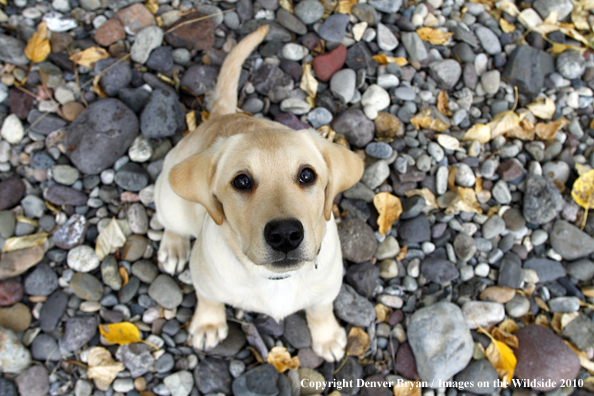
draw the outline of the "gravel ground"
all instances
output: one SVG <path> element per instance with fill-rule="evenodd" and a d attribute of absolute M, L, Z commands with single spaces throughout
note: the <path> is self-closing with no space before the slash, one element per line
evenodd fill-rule
<path fill-rule="evenodd" d="M 292 396 L 331 393 L 390 396 L 394 391 L 381 381 L 426 380 L 423 396 L 470 394 L 585 396 L 593 389 L 594 319 L 594 215 L 589 218 L 571 195 L 576 179 L 594 167 L 594 131 L 591 127 L 594 97 L 594 55 L 587 47 L 594 18 L 587 3 L 562 0 L 489 1 L 439 0 L 338 0 L 232 0 L 208 3 L 190 0 L 52 0 L 10 0 L 0 13 L 0 248 L 0 396 L 76 395 L 184 396 L 206 394 Z M 230 336 L 212 351 L 201 353 L 186 345 L 188 324 L 196 304 L 188 270 L 173 277 L 159 272 L 156 255 L 163 230 L 155 219 L 154 186 L 165 156 L 202 112 L 225 54 L 245 35 L 265 23 L 272 27 L 266 40 L 244 65 L 239 92 L 241 109 L 258 117 L 268 117 L 297 130 L 311 127 L 365 157 L 366 170 L 360 183 L 336 197 L 335 208 L 345 264 L 344 284 L 335 303 L 335 314 L 350 333 L 367 335 L 370 344 L 340 363 L 323 362 L 311 349 L 311 338 L 302 312 L 278 322 L 257 313 L 228 309 Z M 502 324 L 517 361 L 514 379 L 529 381 L 502 387 L 495 367 L 486 357 L 491 340 L 478 330 Z M 98 324 L 134 322 L 146 343 L 112 344 L 99 334 Z M 382 236 L 373 197 L 383 192 L 400 198 L 402 213 Z M 114 218 L 121 232 L 119 249 L 104 257 L 95 250 L 98 236 Z M 274 346 L 283 346 L 300 361 L 300 368 L 279 373 L 265 358 Z M 118 377 L 106 382 L 91 379 L 98 345 L 105 347 L 102 361 L 114 367 Z M 30 60 L 23 51 L 38 29 L 49 42 L 50 53 Z M 28 234 L 39 242 L 15 250 Z M 334 381 L 327 386 L 307 387 L 308 381 Z"/>

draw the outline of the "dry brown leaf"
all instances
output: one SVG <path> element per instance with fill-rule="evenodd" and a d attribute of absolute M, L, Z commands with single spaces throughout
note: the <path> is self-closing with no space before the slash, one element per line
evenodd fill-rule
<path fill-rule="evenodd" d="M 369 336 L 364 330 L 359 327 L 353 327 L 349 332 L 347 341 L 346 352 L 348 356 L 354 356 L 363 359 L 366 351 L 369 346 L 370 340 Z"/>
<path fill-rule="evenodd" d="M 392 309 L 384 305 L 384 304 L 379 303 L 375 305 L 375 309 L 377 320 L 380 322 L 384 322 L 389 318 L 393 311 Z"/>
<path fill-rule="evenodd" d="M 536 303 L 542 310 L 546 312 L 550 312 L 550 310 L 548 306 L 545 301 L 541 298 L 537 296 L 534 299 Z"/>
<path fill-rule="evenodd" d="M 114 217 L 112 219 L 108 226 L 101 232 L 97 238 L 95 252 L 99 259 L 102 260 L 108 255 L 115 252 L 116 250 L 124 245 L 126 241 L 126 238 Z"/>
<path fill-rule="evenodd" d="M 561 335 L 562 328 L 561 325 L 561 321 L 562 313 L 557 312 L 553 314 L 553 318 L 551 319 L 550 324 L 551 328 L 558 334 Z"/>
<path fill-rule="evenodd" d="M 192 110 L 187 113 L 186 114 L 185 118 L 187 126 L 187 130 L 190 132 L 197 128 L 196 115 L 194 110 Z"/>
<path fill-rule="evenodd" d="M 23 249 L 38 246 L 44 244 L 47 240 L 49 234 L 45 233 L 38 233 L 24 236 L 12 237 L 7 239 L 3 248 L 3 252 L 9 252 Z"/>
<path fill-rule="evenodd" d="M 89 350 L 87 377 L 94 380 L 94 382 L 97 388 L 102 391 L 107 391 L 112 383 L 120 372 L 124 371 L 125 367 L 123 363 L 114 361 L 109 351 L 102 347 L 94 347 Z"/>
<path fill-rule="evenodd" d="M 377 219 L 377 224 L 379 227 L 380 234 L 385 235 L 390 229 L 394 223 L 399 218 L 402 211 L 402 205 L 399 198 L 387 192 L 383 192 L 376 194 L 373 198 L 373 204 L 380 216 Z"/>
<path fill-rule="evenodd" d="M 446 214 L 457 213 L 462 211 L 469 213 L 477 213 L 482 214 L 483 212 L 476 198 L 476 194 L 472 188 L 457 187 L 458 193 L 457 195 L 448 206 L 445 211 Z"/>
<path fill-rule="evenodd" d="M 292 357 L 285 347 L 275 346 L 270 351 L 268 355 L 267 362 L 273 365 L 280 374 L 288 370 L 295 370 L 300 367 L 299 356 Z"/>
<path fill-rule="evenodd" d="M 408 248 L 407 246 L 402 246 L 399 253 L 396 258 L 397 261 L 401 261 L 404 260 L 407 254 Z"/>
<path fill-rule="evenodd" d="M 447 183 L 449 190 L 454 191 L 452 192 L 457 192 L 458 190 L 457 186 L 455 184 L 455 178 L 457 174 L 459 168 L 452 166 L 451 165 L 448 169 L 448 183 Z"/>
<path fill-rule="evenodd" d="M 119 268 L 119 273 L 120 277 L 122 280 L 122 287 L 126 285 L 128 283 L 129 279 L 129 275 L 124 266 Z"/>
<path fill-rule="evenodd" d="M 324 13 L 321 19 L 325 19 L 333 13 L 338 3 L 338 0 L 320 0 L 320 3 L 323 5 L 324 9 Z"/>
<path fill-rule="evenodd" d="M 576 319 L 580 315 L 579 312 L 573 312 L 569 313 L 564 313 L 561 317 L 561 321 L 560 319 L 561 325 L 561 329 L 563 329 L 571 322 Z"/>
<path fill-rule="evenodd" d="M 408 62 L 405 58 L 401 57 L 397 57 L 387 56 L 384 54 L 379 54 L 372 57 L 377 63 L 382 65 L 386 65 L 390 63 L 396 63 L 400 66 L 404 66 L 408 64 Z"/>
<path fill-rule="evenodd" d="M 295 12 L 294 11 L 293 4 L 292 0 L 280 0 L 279 3 L 280 7 L 291 13 Z"/>
<path fill-rule="evenodd" d="M 393 390 L 394 396 L 421 396 L 421 389 L 423 385 L 420 381 L 410 381 L 406 380 L 408 381 L 398 382 L 394 385 Z"/>
<path fill-rule="evenodd" d="M 513 319 L 509 318 L 499 324 L 498 327 L 501 331 L 511 334 L 512 334 L 520 329 L 519 325 L 513 320 Z"/>
<path fill-rule="evenodd" d="M 384 235 L 389 231 L 393 224 L 399 217 L 403 210 L 400 199 L 397 197 L 387 192 L 382 192 L 377 194 L 376 194 L 373 200 L 374 205 L 379 214 L 377 221 L 379 228 L 380 235 Z"/>
<path fill-rule="evenodd" d="M 506 388 L 511 383 L 517 362 L 517 359 L 510 347 L 503 342 L 496 340 L 489 332 L 479 325 L 477 324 L 480 331 L 491 339 L 491 342 L 485 352 L 486 357 L 492 364 L 496 370 L 499 376 L 503 381 L 502 387 Z"/>
<path fill-rule="evenodd" d="M 581 366 L 591 373 L 589 374 L 594 374 L 594 362 L 588 359 L 587 354 L 583 351 L 579 350 L 577 347 L 567 340 L 563 340 L 572 350 L 577 356 L 579 360 Z"/>
<path fill-rule="evenodd" d="M 503 31 L 506 33 L 512 33 L 516 29 L 515 25 L 509 22 L 502 17 L 499 19 L 499 23 L 502 30 Z"/>
<path fill-rule="evenodd" d="M 536 26 L 533 30 L 539 33 L 545 38 L 547 34 L 556 31 L 560 29 L 558 22 L 558 12 L 555 10 L 553 10 L 542 23 Z"/>
<path fill-rule="evenodd" d="M 518 348 L 519 344 L 517 337 L 512 334 L 506 332 L 501 330 L 497 327 L 494 327 L 491 332 L 491 335 L 497 340 L 513 348 Z"/>
<path fill-rule="evenodd" d="M 563 117 L 557 120 L 547 123 L 536 123 L 535 130 L 536 134 L 540 139 L 545 140 L 550 140 L 554 138 L 557 132 L 561 129 L 568 123 L 567 119 Z"/>
<path fill-rule="evenodd" d="M 452 113 L 449 108 L 447 93 L 445 90 L 441 90 L 437 97 L 437 109 L 443 114 L 447 116 L 451 116 L 453 114 Z"/>
<path fill-rule="evenodd" d="M 555 42 L 551 42 L 551 47 L 547 50 L 554 56 L 556 56 L 562 53 L 567 50 L 574 50 L 579 51 L 581 55 L 588 49 L 584 47 L 578 47 L 566 44 L 563 44 Z"/>
<path fill-rule="evenodd" d="M 478 123 L 474 125 L 469 129 L 467 131 L 463 138 L 463 141 L 475 140 L 481 143 L 489 143 L 491 136 L 491 129 L 488 125 Z"/>
<path fill-rule="evenodd" d="M 94 77 L 92 81 L 93 84 L 92 89 L 96 94 L 102 98 L 108 97 L 106 96 L 108 95 L 104 92 L 99 83 L 102 76 L 100 75 L 98 75 Z"/>
<path fill-rule="evenodd" d="M 94 64 L 98 61 L 109 57 L 109 53 L 105 49 L 95 46 L 93 46 L 77 53 L 69 57 L 69 59 L 77 64 L 90 68 L 94 67 Z"/>
<path fill-rule="evenodd" d="M 584 295 L 584 296 L 589 297 L 594 297 L 594 286 L 587 286 L 581 289 L 581 290 Z"/>
<path fill-rule="evenodd" d="M 504 12 L 508 14 L 513 17 L 517 17 L 520 12 L 520 11 L 516 5 L 512 2 L 508 1 L 504 1 L 504 2 L 499 3 L 498 7 L 500 11 Z"/>
<path fill-rule="evenodd" d="M 39 23 L 36 31 L 29 40 L 24 50 L 26 57 L 34 63 L 38 63 L 44 61 L 47 57 L 51 51 L 50 43 L 47 37 L 48 35 L 48 31 L 47 26 L 45 20 Z"/>
<path fill-rule="evenodd" d="M 545 314 L 539 314 L 535 319 L 535 324 L 548 328 L 550 328 L 548 320 Z"/>
<path fill-rule="evenodd" d="M 510 139 L 519 139 L 527 141 L 533 141 L 535 136 L 535 127 L 530 121 L 526 119 L 522 119 L 519 125 L 506 133 L 506 137 Z"/>
<path fill-rule="evenodd" d="M 589 209 L 594 208 L 594 170 L 592 170 L 579 177 L 574 183 L 571 194 L 576 203 L 584 208 L 586 213 L 583 218 L 582 229 L 584 228 L 586 223 Z"/>
<path fill-rule="evenodd" d="M 302 66 L 302 76 L 300 84 L 300 88 L 307 93 L 308 97 L 315 98 L 317 93 L 318 87 L 318 83 L 317 79 L 313 76 L 311 63 L 304 63 Z"/>
<path fill-rule="evenodd" d="M 417 33 L 421 38 L 422 40 L 427 41 L 434 45 L 446 45 L 447 43 L 454 34 L 451 32 L 444 32 L 438 29 L 433 28 L 429 27 L 425 27 L 417 29 Z"/>
<path fill-rule="evenodd" d="M 413 117 L 409 122 L 414 125 L 417 130 L 421 129 L 421 128 L 433 130 L 440 132 L 443 132 L 448 129 L 448 126 L 438 119 L 433 119 L 431 116 L 431 112 L 429 109 L 425 109 Z"/>
<path fill-rule="evenodd" d="M 532 113 L 535 116 L 539 118 L 544 119 L 550 120 L 555 112 L 556 108 L 555 102 L 546 96 L 542 96 L 537 98 L 531 103 L 526 106 Z"/>
<path fill-rule="evenodd" d="M 352 13 L 352 9 L 358 2 L 358 0 L 339 0 L 335 12 L 343 14 L 350 14 Z"/>
<path fill-rule="evenodd" d="M 571 14 L 571 19 L 576 29 L 581 30 L 589 30 L 590 28 L 589 24 L 587 20 L 589 13 L 582 8 L 584 7 L 579 6 L 575 6 Z"/>
<path fill-rule="evenodd" d="M 439 208 L 436 202 L 436 199 L 433 193 L 428 188 L 424 187 L 420 189 L 418 189 L 410 190 L 405 193 L 406 197 L 416 196 L 417 195 L 423 197 L 425 200 L 425 204 L 429 206 L 431 206 L 437 209 L 439 209 Z"/>
<path fill-rule="evenodd" d="M 487 124 L 491 130 L 491 139 L 500 136 L 505 135 L 509 131 L 518 126 L 520 122 L 520 117 L 512 110 L 508 111 L 502 112 L 493 117 L 492 121 Z"/>
<path fill-rule="evenodd" d="M 475 184 L 474 188 L 475 194 L 479 194 L 482 190 L 483 192 L 483 181 L 482 177 L 476 177 Z"/>
<path fill-rule="evenodd" d="M 144 5 L 152 14 L 156 14 L 157 13 L 159 9 L 159 5 L 158 0 L 146 0 Z"/>

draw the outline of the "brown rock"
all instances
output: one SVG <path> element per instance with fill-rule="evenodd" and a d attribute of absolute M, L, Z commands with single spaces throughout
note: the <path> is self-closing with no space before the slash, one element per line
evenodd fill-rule
<path fill-rule="evenodd" d="M 137 3 L 117 12 L 114 18 L 118 20 L 123 27 L 134 33 L 138 32 L 144 28 L 156 25 L 155 18 L 144 5 Z"/>
<path fill-rule="evenodd" d="M 376 133 L 377 137 L 383 138 L 394 137 L 402 137 L 404 134 L 404 127 L 397 117 L 389 113 L 385 112 L 379 112 L 377 117 L 374 121 L 376 129 Z"/>
<path fill-rule="evenodd" d="M 45 252 L 45 244 L 37 246 L 10 252 L 3 252 L 0 258 L 0 279 L 5 279 L 20 275 L 21 274 L 36 264 L 42 259 Z"/>
<path fill-rule="evenodd" d="M 483 300 L 497 302 L 503 304 L 509 302 L 516 294 L 515 289 L 504 287 L 497 286 L 493 286 L 485 289 L 480 295 L 480 299 Z"/>
<path fill-rule="evenodd" d="M 113 43 L 126 37 L 126 33 L 122 24 L 118 19 L 114 18 L 108 20 L 102 25 L 97 29 L 95 36 L 95 41 L 102 46 L 108 46 Z"/>
<path fill-rule="evenodd" d="M 65 120 L 70 122 L 74 120 L 78 115 L 85 108 L 81 103 L 72 101 L 67 103 L 62 106 L 62 111 Z"/>
<path fill-rule="evenodd" d="M 138 235 L 132 235 L 127 239 L 122 251 L 122 260 L 133 262 L 139 259 L 143 256 L 147 246 L 148 241 L 145 237 Z"/>
<path fill-rule="evenodd" d="M 17 333 L 23 331 L 27 329 L 31 323 L 32 316 L 30 311 L 28 307 L 22 303 L 18 303 L 8 308 L 0 308 L 0 326 L 11 330 Z"/>
<path fill-rule="evenodd" d="M 333 50 L 318 56 L 313 60 L 312 64 L 315 72 L 318 79 L 325 82 L 330 80 L 333 75 L 342 68 L 346 60 L 347 50 L 345 46 L 341 44 Z"/>
<path fill-rule="evenodd" d="M 17 281 L 13 280 L 8 280 L 0 282 L 0 306 L 8 306 L 12 305 L 21 300 L 23 296 L 23 287 L 21 283 Z"/>
<path fill-rule="evenodd" d="M 521 176 L 524 171 L 522 164 L 516 159 L 512 158 L 502 163 L 499 168 L 498 172 L 504 181 L 511 181 L 516 179 Z"/>
<path fill-rule="evenodd" d="M 519 345 L 515 352 L 517 363 L 515 375 L 521 379 L 541 381 L 537 386 L 533 386 L 532 390 L 547 391 L 559 387 L 562 380 L 569 380 L 577 377 L 580 369 L 580 363 L 578 357 L 562 339 L 550 330 L 542 326 L 536 325 L 529 325 L 515 333 L 519 341 Z"/>
<path fill-rule="evenodd" d="M 13 178 L 0 182 L 0 210 L 10 209 L 11 208 L 18 204 L 25 194 L 26 190 L 25 185 L 21 179 Z"/>
<path fill-rule="evenodd" d="M 210 50 L 214 44 L 214 24 L 210 18 L 188 23 L 189 22 L 201 18 L 205 14 L 194 12 L 182 18 L 173 25 L 169 30 L 170 32 L 165 35 L 165 39 L 167 43 L 176 48 L 184 47 L 190 50 L 194 49 L 199 50 Z"/>
<path fill-rule="evenodd" d="M 417 370 L 416 364 L 416 360 L 409 344 L 406 343 L 401 345 L 398 349 L 395 368 L 396 372 L 400 374 L 404 377 L 411 380 L 416 380 L 419 376 Z"/>
<path fill-rule="evenodd" d="M 22 91 L 13 88 L 9 90 L 9 104 L 11 112 L 17 115 L 21 120 L 25 120 L 33 106 L 35 98 Z"/>
<path fill-rule="evenodd" d="M 73 38 L 69 35 L 65 33 L 52 32 L 50 40 L 52 54 L 62 53 L 66 52 L 67 47 L 73 42 Z"/>

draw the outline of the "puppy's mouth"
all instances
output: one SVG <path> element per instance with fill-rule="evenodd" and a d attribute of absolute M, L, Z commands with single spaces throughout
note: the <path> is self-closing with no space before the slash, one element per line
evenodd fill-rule
<path fill-rule="evenodd" d="M 273 261 L 272 261 L 264 265 L 269 269 L 269 270 L 278 274 L 284 274 L 278 276 L 283 276 L 287 277 L 291 276 L 288 273 L 295 271 L 301 268 L 305 264 L 305 260 L 301 260 L 289 258 L 285 258 Z"/>

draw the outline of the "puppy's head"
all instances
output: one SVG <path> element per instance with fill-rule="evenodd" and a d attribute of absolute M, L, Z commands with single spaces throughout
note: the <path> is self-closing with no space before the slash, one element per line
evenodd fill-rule
<path fill-rule="evenodd" d="M 252 262 L 275 272 L 285 272 L 297 269 L 307 261 L 313 261 L 319 252 L 325 229 L 325 222 L 331 218 L 333 200 L 338 193 L 354 185 L 361 177 L 363 170 L 363 162 L 358 156 L 347 149 L 324 139 L 315 131 L 304 130 L 300 131 L 263 129 L 217 140 L 210 148 L 185 160 L 172 169 L 169 176 L 170 183 L 174 191 L 183 198 L 202 204 L 217 224 L 228 226 L 236 248 Z"/>

